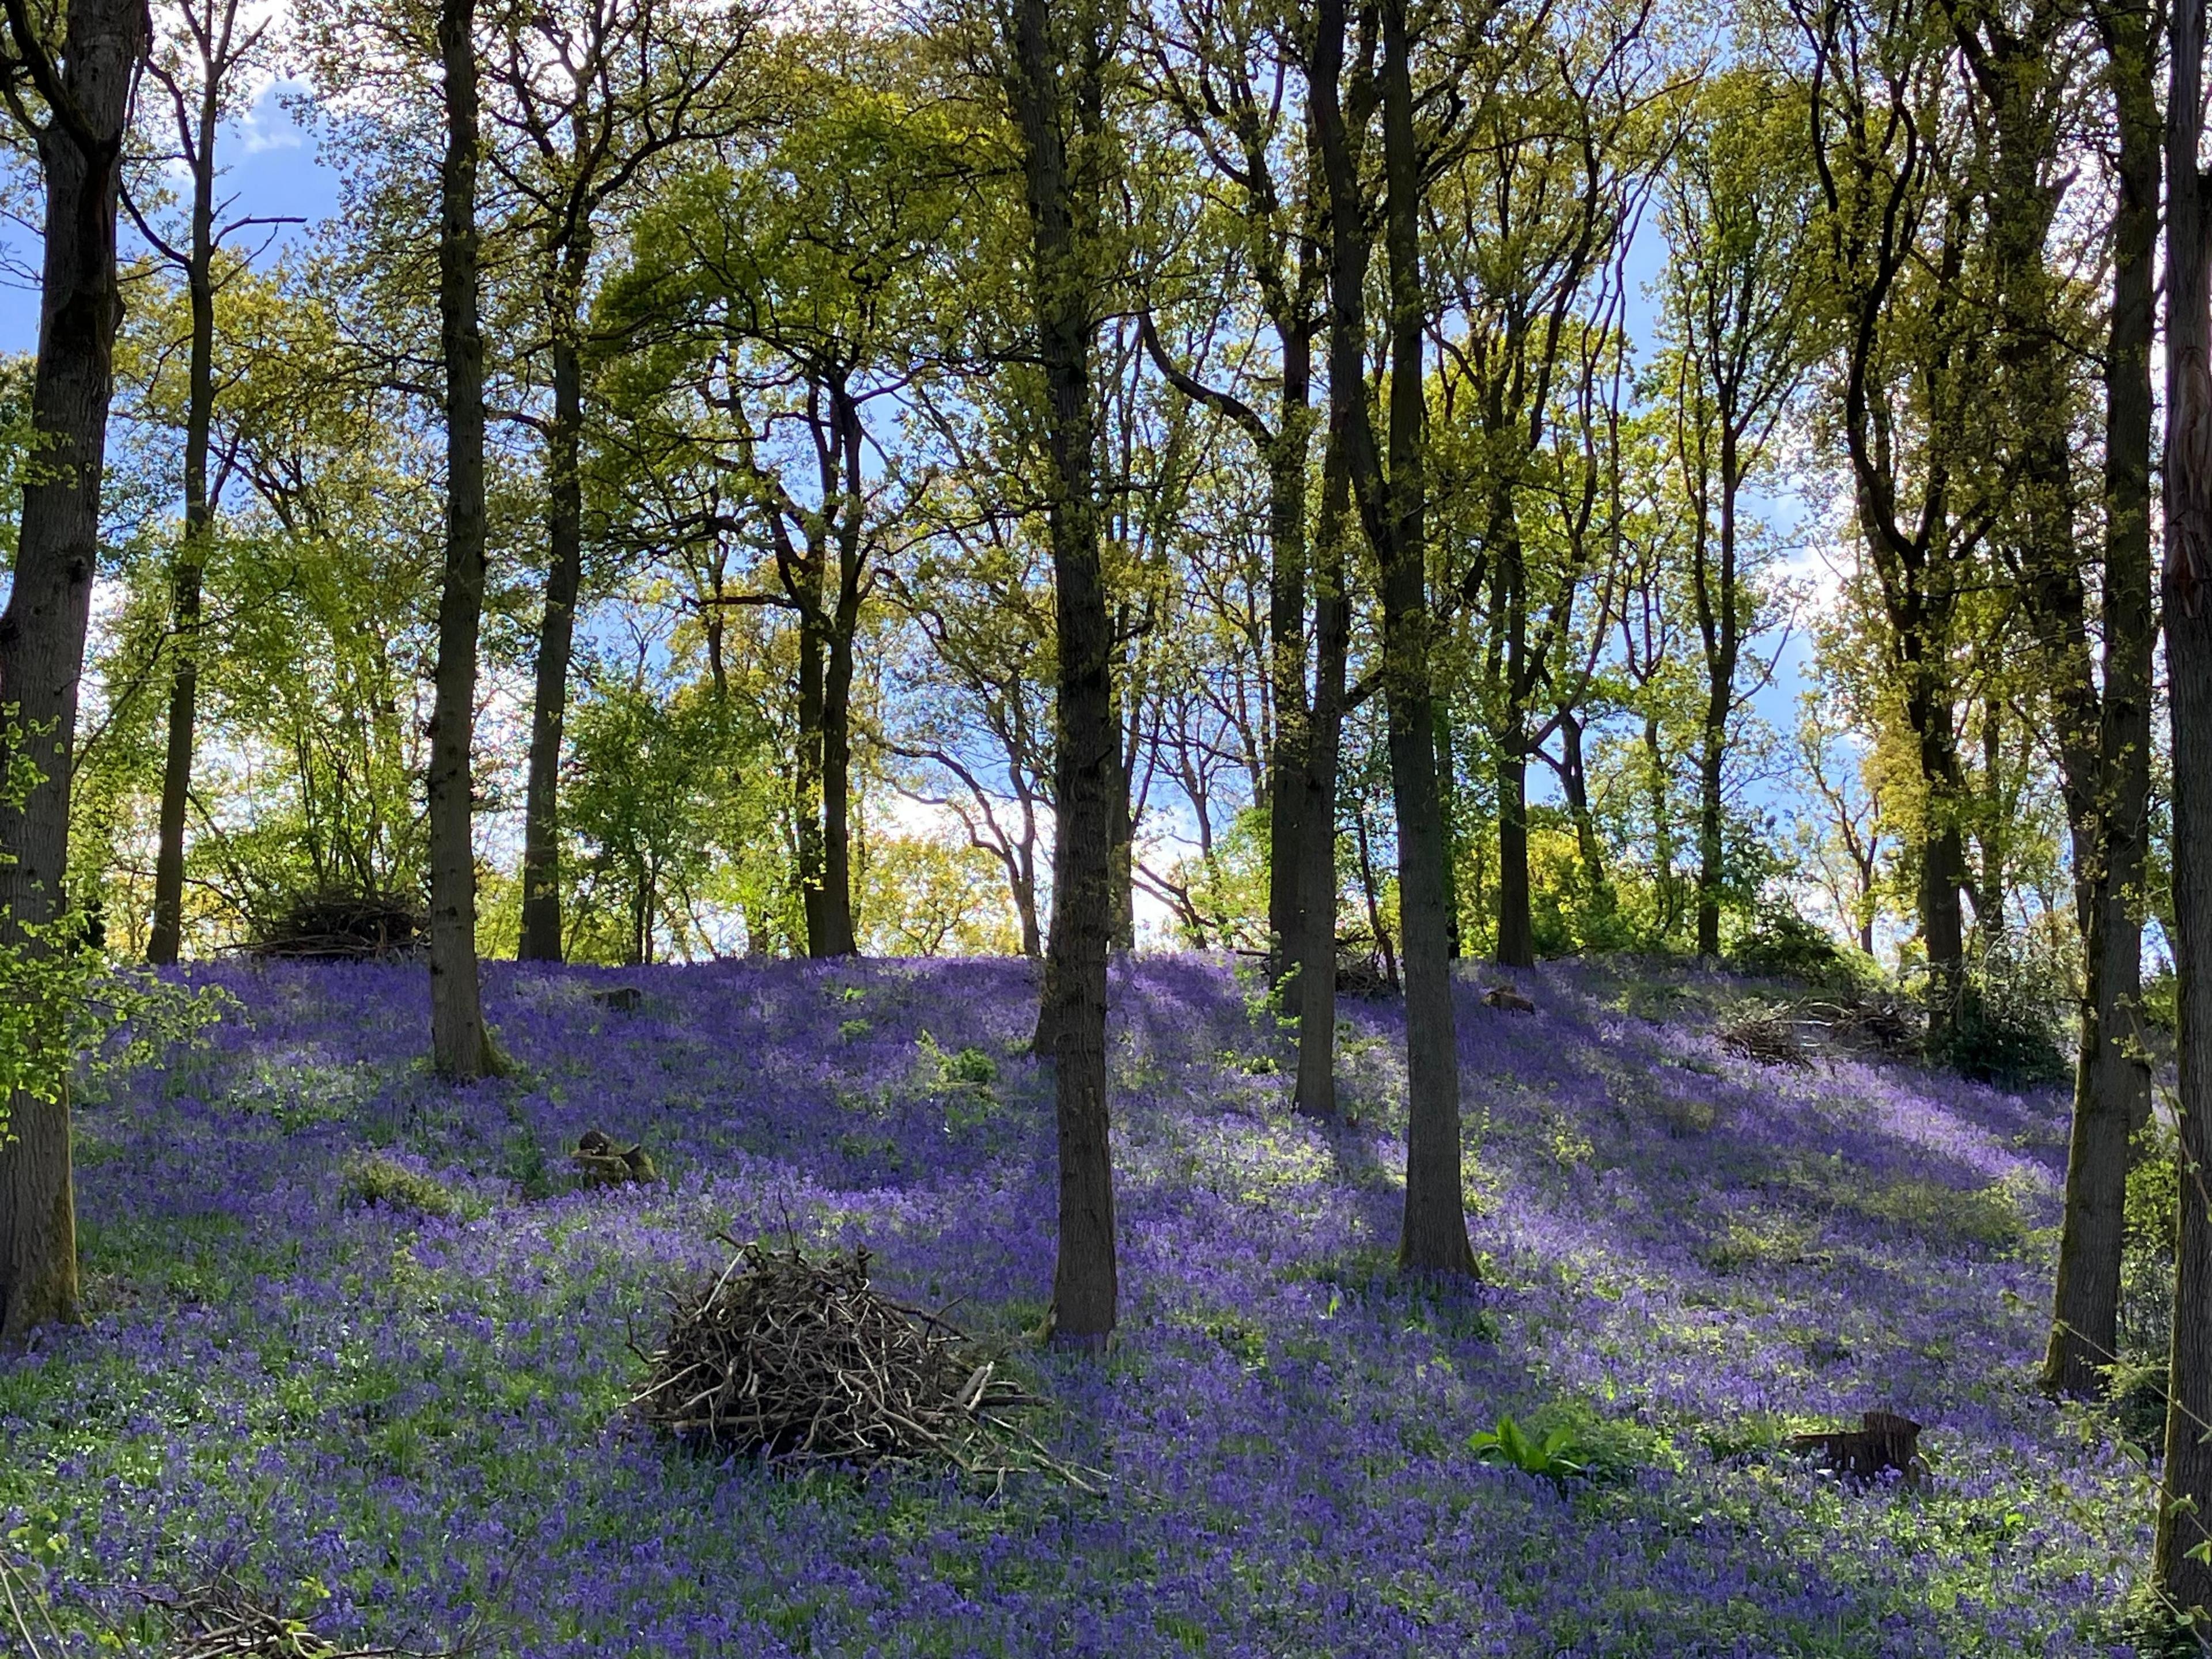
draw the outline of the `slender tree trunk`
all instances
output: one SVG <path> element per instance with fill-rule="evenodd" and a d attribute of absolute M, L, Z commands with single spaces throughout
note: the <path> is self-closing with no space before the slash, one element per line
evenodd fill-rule
<path fill-rule="evenodd" d="M 1528 754 L 1525 672 L 1527 611 L 1525 560 L 1518 529 L 1508 512 L 1498 517 L 1504 528 L 1498 551 L 1498 582 L 1505 613 L 1503 661 L 1504 689 L 1496 764 L 1498 798 L 1499 869 L 1498 915 L 1495 959 L 1502 967 L 1533 967 L 1534 954 L 1528 860 L 1526 773 Z"/>
<path fill-rule="evenodd" d="M 520 960 L 558 963 L 563 955 L 559 861 L 558 786 L 576 605 L 580 588 L 582 557 L 582 494 L 581 486 L 582 371 L 576 307 L 589 250 L 579 248 L 566 260 L 561 292 L 565 314 L 556 321 L 550 355 L 555 408 L 546 447 L 549 561 L 535 670 L 525 810 Z"/>
<path fill-rule="evenodd" d="M 2166 152 L 2167 450 L 2165 471 L 2166 550 L 2162 585 L 2172 750 L 2173 943 L 2179 975 L 2178 1113 L 2182 1175 L 2166 1439 L 2154 1558 L 2154 1584 L 2167 1606 L 2205 1632 L 2212 1596 L 2212 1565 L 2195 1553 L 2212 1533 L 2212 611 L 2205 588 L 2212 575 L 2212 306 L 2207 282 L 2208 232 L 2198 161 L 2202 127 L 2204 0 L 2176 0 L 2172 13 Z"/>
<path fill-rule="evenodd" d="M 1966 878 L 1964 836 L 1960 820 L 1961 793 L 1953 726 L 1953 709 L 1947 695 L 1928 690 L 1928 682 L 1944 671 L 1923 667 L 1917 677 L 1922 685 L 1908 696 L 1908 718 L 1918 735 L 1919 759 L 1928 789 L 1919 896 L 1923 938 L 1929 975 L 1927 1041 L 1930 1053 L 1942 1054 L 1960 1018 L 1965 992 L 1963 890 Z"/>
<path fill-rule="evenodd" d="M 36 769 L 36 782 L 21 803 L 0 799 L 0 943 L 22 944 L 26 930 L 58 919 L 64 908 L 70 777 L 77 699 L 99 546 L 100 502 L 115 334 L 124 311 L 117 279 L 116 227 L 123 135 L 131 82 L 149 46 L 147 12 L 137 0 L 77 0 L 66 10 L 63 54 L 52 69 L 61 105 L 35 139 L 46 198 L 40 331 L 33 386 L 32 423 L 43 450 L 25 483 L 12 588 L 0 621 L 0 705 L 11 712 L 0 731 L 0 776 L 20 758 Z M 19 1091 L 8 1099 L 6 1139 L 0 1142 L 0 1344 L 14 1344 L 35 1325 L 76 1317 L 78 1287 L 68 1102 L 44 1102 Z M 15 35 L 10 50 L 45 55 L 42 45 Z"/>
<path fill-rule="evenodd" d="M 191 317 L 187 414 L 184 463 L 185 523 L 173 573 L 171 634 L 175 659 L 167 714 L 165 761 L 158 818 L 156 869 L 148 960 L 156 965 L 175 964 L 181 952 L 185 829 L 194 750 L 203 576 L 215 529 L 208 471 L 214 397 L 212 370 L 214 319 L 213 259 L 215 149 L 219 131 L 220 86 L 212 71 L 206 79 L 194 153 L 189 252 L 185 274 Z"/>
<path fill-rule="evenodd" d="M 1389 310 L 1389 425 L 1386 458 L 1377 446 L 1362 374 L 1365 266 L 1370 246 L 1340 98 L 1344 0 L 1324 0 L 1318 11 L 1311 109 L 1329 186 L 1331 244 L 1331 383 L 1336 424 L 1364 526 L 1380 566 L 1384 690 L 1397 835 L 1409 1085 L 1407 1182 L 1400 1259 L 1407 1267 L 1459 1274 L 1474 1271 L 1463 1213 L 1456 1048 L 1446 921 L 1445 836 L 1437 775 L 1433 675 L 1434 617 L 1426 595 L 1424 356 L 1426 315 L 1419 242 L 1422 164 L 1415 131 L 1407 0 L 1380 0 L 1382 49 L 1379 77 L 1387 198 L 1383 227 Z"/>
<path fill-rule="evenodd" d="M 1274 728 L 1268 767 L 1269 836 L 1269 978 L 1279 995 L 1285 979 L 1307 958 L 1303 927 L 1305 829 L 1310 805 L 1307 789 L 1312 715 L 1307 693 L 1307 479 L 1310 446 L 1307 402 L 1310 381 L 1310 345 L 1304 337 L 1293 333 L 1285 338 L 1284 409 L 1269 450 L 1269 657 Z"/>
<path fill-rule="evenodd" d="M 1739 658 L 1737 509 L 1744 469 L 1739 453 L 1735 410 L 1729 401 L 1722 412 L 1720 470 L 1721 515 L 1717 570 L 1707 573 L 1703 532 L 1698 537 L 1694 579 L 1707 671 L 1707 696 L 1703 714 L 1699 763 L 1698 889 L 1696 925 L 1698 953 L 1705 957 L 1718 957 L 1720 897 L 1724 881 L 1723 796 L 1729 720 L 1735 708 L 1735 677 Z"/>
<path fill-rule="evenodd" d="M 1563 765 L 1559 768 L 1561 785 L 1577 833 L 1578 853 L 1592 893 L 1604 907 L 1610 908 L 1609 880 L 1605 863 L 1603 847 L 1589 795 L 1583 722 L 1573 712 L 1563 712 L 1559 718 Z"/>
<path fill-rule="evenodd" d="M 1329 1119 L 1336 1115 L 1334 1066 L 1336 1013 L 1336 799 L 1350 628 L 1343 551 L 1350 489 L 1338 445 L 1331 443 L 1324 465 L 1323 493 L 1316 537 L 1314 596 L 1316 674 L 1303 787 L 1297 1000 L 1299 1024 L 1295 1107 L 1307 1115 Z"/>
<path fill-rule="evenodd" d="M 851 956 L 857 951 L 853 906 L 852 832 L 850 821 L 851 689 L 854 669 L 853 630 L 842 626 L 834 631 L 829 644 L 822 712 L 822 933 L 816 956 Z"/>
<path fill-rule="evenodd" d="M 819 617 L 823 568 L 818 550 L 810 544 L 801 556 L 798 574 L 805 596 L 799 611 L 796 713 L 798 723 L 795 817 L 796 860 L 809 956 L 818 957 L 830 955 L 830 937 L 823 840 L 824 725 L 827 644 Z"/>
<path fill-rule="evenodd" d="M 1102 1346 L 1116 1323 L 1118 1280 L 1104 1042 L 1108 955 L 1114 928 L 1111 863 L 1117 806 L 1125 802 L 1120 728 L 1115 716 L 1111 625 L 1102 562 L 1094 477 L 1093 270 L 1104 137 L 1105 22 L 1095 4 L 1014 0 L 1008 14 L 1009 93 L 1021 151 L 1032 235 L 1031 287 L 1047 398 L 1046 422 L 1053 488 L 1048 524 L 1054 560 L 1058 651 L 1054 903 L 1041 1023 L 1054 1066 L 1060 1173 L 1058 1253 L 1052 1319 L 1057 1339 L 1082 1346 Z"/>
<path fill-rule="evenodd" d="M 1456 768 L 1451 731 L 1451 720 L 1449 702 L 1440 695 L 1435 700 L 1433 717 L 1434 762 L 1443 848 L 1443 892 L 1448 960 L 1457 961 L 1462 956 L 1458 878 L 1459 851 Z"/>
<path fill-rule="evenodd" d="M 438 21 L 448 139 L 441 168 L 439 293 L 446 398 L 447 483 L 446 562 L 440 608 L 427 792 L 430 860 L 430 958 L 434 1061 L 441 1074 L 455 1080 L 475 1079 L 501 1068 L 482 1012 L 476 945 L 476 878 L 472 831 L 472 748 L 478 633 L 486 578 L 483 364 L 478 311 L 479 242 L 475 217 L 476 179 L 479 157 L 479 88 L 473 34 L 476 0 L 443 0 Z"/>
<path fill-rule="evenodd" d="M 1354 836 L 1364 907 L 1370 931 L 1383 966 L 1386 987 L 1394 995 L 1401 990 L 1397 953 L 1393 939 L 1381 916 L 1377 884 L 1367 824 L 1364 798 L 1354 817 Z"/>
<path fill-rule="evenodd" d="M 1494 959 L 1503 966 L 1530 967 L 1534 960 L 1528 869 L 1525 757 L 1516 736 L 1517 722 L 1510 724 L 1499 744 L 1495 766 L 1499 847 L 1498 933 Z"/>
<path fill-rule="evenodd" d="M 2118 121 L 2120 198 L 2115 217 L 2113 288 L 2106 371 L 2106 539 L 2103 580 L 2104 694 L 2097 737 L 2092 841 L 2082 865 L 2085 992 L 2052 1327 L 2041 1381 L 2052 1392 L 2086 1397 L 2099 1394 L 2117 1346 L 2126 1170 L 2133 1133 L 2148 1117 L 2151 1084 L 2136 1019 L 2140 993 L 2142 884 L 2146 856 L 2154 622 L 2150 589 L 2151 360 L 2160 161 L 2153 27 L 2148 9 L 2115 5 L 2098 9 Z"/>

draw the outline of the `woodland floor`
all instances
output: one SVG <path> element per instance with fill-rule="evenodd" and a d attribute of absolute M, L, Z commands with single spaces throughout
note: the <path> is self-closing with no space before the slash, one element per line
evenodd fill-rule
<path fill-rule="evenodd" d="M 2033 1392 L 2066 1124 L 2060 1093 L 2009 1094 L 1893 1064 L 1767 1069 L 1723 1053 L 1711 1028 L 1741 985 L 1686 969 L 1563 963 L 1522 978 L 1538 1014 L 1461 1006 L 1472 1228 L 1488 1282 L 1474 1291 L 1407 1285 L 1389 1270 L 1402 1169 L 1402 1083 L 1389 1002 L 1346 1004 L 1344 1127 L 1296 1121 L 1246 986 L 1218 961 L 1144 957 L 1116 969 L 1113 1036 L 1124 1325 L 1103 1362 L 1024 1343 L 1050 1279 L 1050 1094 L 1024 1048 L 1033 980 L 1022 963 L 719 964 L 628 972 L 488 969 L 487 1006 L 519 1077 L 455 1093 L 426 1074 L 427 975 L 409 967 L 208 969 L 240 1003 L 206 1048 L 82 1105 L 77 1151 L 89 1323 L 0 1367 L 0 1549 L 34 1580 L 76 1652 L 156 1589 L 228 1571 L 285 1601 L 326 1636 L 491 1654 L 568 1655 L 2068 1655 L 2106 1653 L 2148 1546 L 2149 1477 L 2112 1418 L 2047 1404 Z M 1058 1455 L 1105 1475 L 1103 1497 L 1024 1475 L 996 1492 L 933 1473 L 779 1477 L 661 1444 L 621 1409 L 667 1285 L 720 1264 L 717 1233 L 872 1248 L 881 1284 L 1000 1340 L 1050 1409 L 1034 1425 Z M 1782 1443 L 1879 1406 L 1918 1419 L 1936 1476 L 1929 1491 L 1842 1489 Z M 1555 1481 L 1480 1462 L 1468 1442 L 1503 1415 L 1572 1430 L 1610 1463 L 1604 1479 Z M 649 1188 L 574 1190 L 562 1154 L 591 1127 L 648 1146 L 665 1180 Z M 602 1008 L 591 990 L 640 986 L 636 1013 Z"/>

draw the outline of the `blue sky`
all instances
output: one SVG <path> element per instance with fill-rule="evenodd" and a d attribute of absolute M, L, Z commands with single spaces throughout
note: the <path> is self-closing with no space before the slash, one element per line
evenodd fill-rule
<path fill-rule="evenodd" d="M 226 129 L 216 149 L 225 196 L 235 199 L 230 214 L 300 217 L 312 224 L 332 215 L 338 206 L 338 173 L 322 164 L 314 137 L 293 120 L 283 100 L 299 88 L 280 81 L 266 88 L 241 119 Z M 36 348 L 37 295 L 12 285 L 0 289 L 0 351 L 28 351 Z M 17 226 L 0 222 L 0 242 L 17 263 L 31 259 L 33 243 Z M 123 228 L 126 253 L 139 246 L 126 220 Z"/>

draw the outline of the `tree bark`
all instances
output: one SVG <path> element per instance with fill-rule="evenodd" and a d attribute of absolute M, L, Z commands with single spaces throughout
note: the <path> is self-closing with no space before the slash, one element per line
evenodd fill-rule
<path fill-rule="evenodd" d="M 2166 553 L 2162 580 L 2172 757 L 2173 943 L 2179 976 L 2177 1113 L 2182 1172 L 2166 1446 L 2154 1561 L 2154 1587 L 2166 1607 L 2204 1632 L 2212 1601 L 2212 1564 L 2191 1553 L 2212 1536 L 2212 1444 L 2203 1426 L 2212 1420 L 2212 613 L 2204 588 L 2212 574 L 2212 298 L 2208 293 L 2208 233 L 2198 159 L 2202 127 L 2204 0 L 2175 0 L 2170 31 L 2171 76 L 2166 144 L 2167 192 L 2166 279 L 2168 434 L 2165 473 Z"/>
<path fill-rule="evenodd" d="M 1735 707 L 1735 681 L 1739 655 L 1737 503 L 1742 481 L 1734 408 L 1724 400 L 1721 440 L 1721 517 L 1717 570 L 1708 573 L 1703 526 L 1698 530 L 1692 575 L 1707 665 L 1708 693 L 1703 715 L 1699 762 L 1699 867 L 1696 948 L 1702 957 L 1718 956 L 1720 896 L 1724 880 L 1723 831 L 1724 769 L 1729 719 Z"/>
<path fill-rule="evenodd" d="M 1095 4 L 1015 0 L 1008 13 L 1009 96 L 1018 137 L 1032 237 L 1031 294 L 1047 396 L 1046 422 L 1052 489 L 1048 523 L 1054 562 L 1058 650 L 1054 902 L 1040 1025 L 1054 1065 L 1059 1160 L 1059 1235 L 1052 1319 L 1056 1339 L 1078 1346 L 1102 1347 L 1117 1320 L 1118 1278 L 1104 1047 L 1108 954 L 1114 927 L 1110 863 L 1123 769 L 1111 673 L 1112 631 L 1102 563 L 1094 471 L 1093 286 L 1104 140 L 1105 24 Z"/>
<path fill-rule="evenodd" d="M 1283 410 L 1267 455 L 1269 474 L 1269 654 L 1274 727 L 1268 767 L 1269 825 L 1269 977 L 1280 995 L 1286 977 L 1306 960 L 1304 883 L 1313 713 L 1307 693 L 1308 546 L 1306 524 L 1310 443 L 1308 407 L 1311 381 L 1310 340 L 1293 327 L 1283 334 L 1284 372 Z"/>
<path fill-rule="evenodd" d="M 219 131 L 221 88 L 214 64 L 206 73 L 193 154 L 189 252 L 185 271 L 190 315 L 187 412 L 184 465 L 185 523 L 173 579 L 171 636 L 175 658 L 167 714 L 164 772 L 158 815 L 156 870 L 147 960 L 155 965 L 175 964 L 181 952 L 185 827 L 194 750 L 203 576 L 215 529 L 208 472 L 213 407 L 215 149 Z"/>
<path fill-rule="evenodd" d="M 1383 226 L 1389 296 L 1389 420 L 1387 457 L 1379 450 L 1362 372 L 1365 268 L 1371 245 L 1340 95 L 1345 19 L 1343 0 L 1324 0 L 1318 9 L 1311 108 L 1328 181 L 1331 246 L 1331 381 L 1334 421 L 1368 538 L 1378 561 L 1383 618 L 1383 680 L 1397 833 L 1409 1086 L 1407 1188 L 1399 1260 L 1407 1267 L 1456 1274 L 1475 1271 L 1463 1211 L 1456 1049 L 1446 925 L 1445 840 L 1437 774 L 1431 653 L 1434 618 L 1426 592 L 1424 351 L 1427 314 L 1419 250 L 1422 161 L 1415 133 L 1407 0 L 1381 0 L 1381 94 L 1386 200 Z"/>
<path fill-rule="evenodd" d="M 1516 732 L 1510 727 L 1502 736 L 1495 765 L 1499 846 L 1498 933 L 1494 957 L 1499 966 L 1533 967 L 1534 954 L 1528 868 L 1525 757 L 1518 749 Z"/>
<path fill-rule="evenodd" d="M 2106 538 L 2103 580 L 2104 693 L 2097 737 L 2091 839 L 2082 859 L 2085 994 L 2052 1325 L 2041 1382 L 2050 1391 L 2086 1398 L 2099 1394 L 2117 1347 L 2126 1170 L 2132 1136 L 2148 1118 L 2151 1080 L 2139 1033 L 2142 885 L 2148 837 L 2152 661 L 2156 628 L 2151 601 L 2150 466 L 2153 405 L 2151 366 L 2160 162 L 2153 23 L 2148 9 L 2112 4 L 2097 9 L 2118 118 L 2119 200 L 2115 216 L 2113 283 L 2106 372 Z"/>
<path fill-rule="evenodd" d="M 1435 699 L 1433 713 L 1434 763 L 1436 770 L 1439 818 L 1443 837 L 1443 884 L 1448 961 L 1457 962 L 1462 955 L 1458 879 L 1459 843 L 1457 831 L 1457 773 L 1451 731 L 1451 715 L 1448 700 L 1440 695 Z"/>
<path fill-rule="evenodd" d="M 576 605 L 580 588 L 582 557 L 582 370 L 578 309 L 589 249 L 580 231 L 562 259 L 561 315 L 556 319 L 550 352 L 554 413 L 546 439 L 548 570 L 534 675 L 531 736 L 526 788 L 520 960 L 558 963 L 564 955 L 560 881 L 558 788 Z"/>
<path fill-rule="evenodd" d="M 1335 1116 L 1334 1063 L 1337 896 L 1336 799 L 1350 629 L 1343 547 L 1350 489 L 1338 444 L 1331 443 L 1324 461 L 1323 490 L 1314 550 L 1315 682 L 1302 780 L 1299 906 L 1296 981 L 1299 1036 L 1294 1103 L 1298 1112 L 1321 1119 Z"/>
<path fill-rule="evenodd" d="M 430 872 L 430 961 L 434 1062 L 440 1074 L 457 1081 L 473 1080 L 501 1069 L 482 1012 L 476 944 L 476 878 L 473 842 L 472 742 L 479 628 L 486 575 L 485 440 L 483 343 L 479 323 L 479 240 L 474 210 L 479 153 L 479 88 L 474 39 L 475 0 L 441 0 L 438 27 L 448 139 L 441 164 L 438 269 L 447 429 L 447 530 L 427 783 Z"/>
<path fill-rule="evenodd" d="M 68 9 L 58 64 L 30 33 L 26 12 L 9 7 L 7 55 L 25 63 L 52 114 L 33 136 L 45 191 L 40 332 L 33 386 L 32 422 L 42 454 L 26 478 L 11 592 L 0 620 L 0 705 L 10 712 L 0 732 L 0 777 L 21 762 L 34 769 L 37 781 L 20 805 L 0 799 L 0 941 L 23 944 L 27 930 L 56 921 L 64 909 L 70 780 L 78 690 L 99 550 L 99 520 L 114 339 L 123 313 L 115 252 L 122 147 L 131 86 L 149 46 L 147 14 L 138 0 L 78 0 Z M 0 1144 L 0 1344 L 12 1344 L 38 1324 L 76 1318 L 78 1290 L 69 1105 L 17 1093 L 8 1101 L 8 1138 Z"/>

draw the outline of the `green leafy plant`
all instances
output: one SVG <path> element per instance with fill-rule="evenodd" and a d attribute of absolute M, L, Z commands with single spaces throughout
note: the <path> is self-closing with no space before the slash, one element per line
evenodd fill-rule
<path fill-rule="evenodd" d="M 1494 1430 L 1476 1431 L 1468 1441 L 1468 1447 L 1482 1462 L 1508 1465 L 1527 1474 L 1564 1484 L 1568 1479 L 1593 1474 L 1594 1458 L 1571 1425 L 1560 1423 L 1540 1432 L 1524 1429 L 1509 1414 L 1501 1414 Z"/>
<path fill-rule="evenodd" d="M 0 939 L 0 1144 L 10 1138 L 6 1103 L 17 1092 L 46 1103 L 66 1099 L 73 1081 L 116 1075 L 141 1066 L 175 1046 L 195 1042 L 235 1001 L 215 988 L 196 990 L 164 981 L 150 971 L 123 969 L 88 939 L 82 915 L 66 911 L 52 921 L 1 916 Z M 10 704 L 0 711 L 0 799 L 20 810 L 41 781 Z"/>

